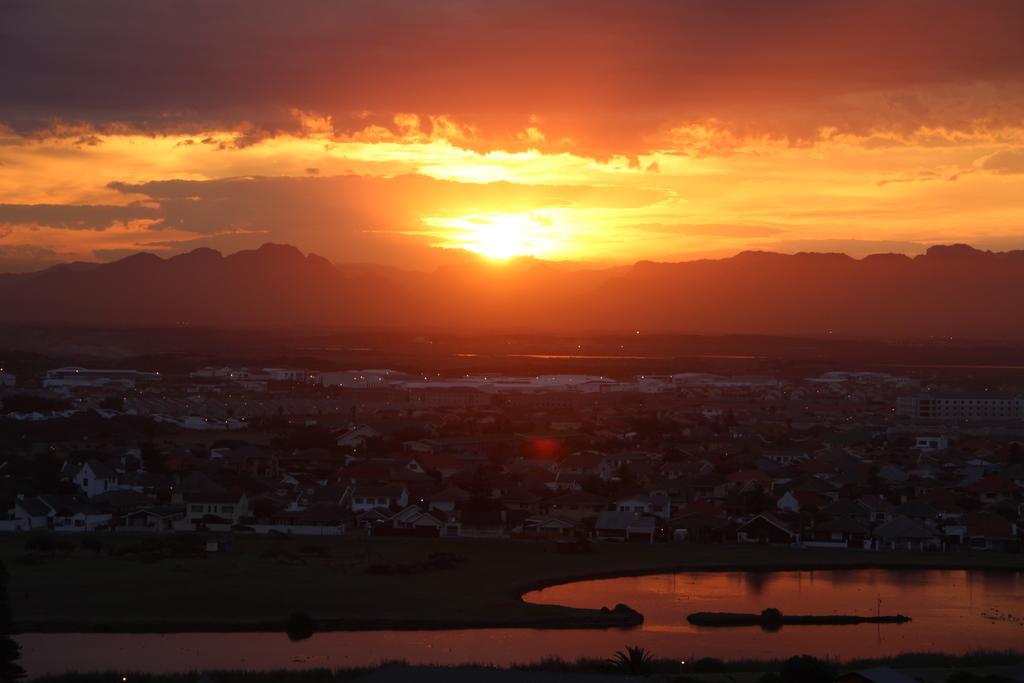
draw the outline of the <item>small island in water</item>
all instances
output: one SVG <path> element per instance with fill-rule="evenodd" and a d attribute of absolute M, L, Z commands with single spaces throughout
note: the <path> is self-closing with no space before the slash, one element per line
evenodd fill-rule
<path fill-rule="evenodd" d="M 723 627 L 758 626 L 771 630 L 786 625 L 848 625 L 870 623 L 905 623 L 911 621 L 910 617 L 901 614 L 893 615 L 862 616 L 856 615 L 786 615 L 776 608 L 768 608 L 759 613 L 698 612 L 688 615 L 687 619 L 690 623 L 701 626 Z"/>

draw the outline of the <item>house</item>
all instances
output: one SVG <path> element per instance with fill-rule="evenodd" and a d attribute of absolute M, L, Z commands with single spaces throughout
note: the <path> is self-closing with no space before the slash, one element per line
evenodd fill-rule
<path fill-rule="evenodd" d="M 787 450 L 782 449 L 766 451 L 761 456 L 776 464 L 787 467 L 809 459 L 810 457 L 806 452 L 799 450 Z"/>
<path fill-rule="evenodd" d="M 88 503 L 71 502 L 57 507 L 53 520 L 53 527 L 55 531 L 70 532 L 90 532 L 109 527 L 112 519 L 111 513 Z"/>
<path fill-rule="evenodd" d="M 774 480 L 762 471 L 758 469 L 748 469 L 730 473 L 726 478 L 735 490 L 739 492 L 763 491 L 767 493 L 771 492 L 774 484 Z"/>
<path fill-rule="evenodd" d="M 780 511 L 792 513 L 796 513 L 800 511 L 801 507 L 800 503 L 792 491 L 788 491 L 782 495 L 775 504 Z"/>
<path fill-rule="evenodd" d="M 939 511 L 926 501 L 914 499 L 907 502 L 896 507 L 894 514 L 897 516 L 903 516 L 918 521 L 927 525 L 936 522 L 939 517 Z"/>
<path fill-rule="evenodd" d="M 868 516 L 868 521 L 873 524 L 879 524 L 887 522 L 894 517 L 895 506 L 876 495 L 865 495 L 856 500 L 866 511 Z"/>
<path fill-rule="evenodd" d="M 1004 552 L 1013 551 L 1020 547 L 1017 526 L 1002 516 L 993 513 L 977 512 L 965 515 L 961 534 L 963 543 L 968 547 L 975 550 L 994 550 Z M 952 529 L 947 526 L 947 534 Z"/>
<path fill-rule="evenodd" d="M 788 489 L 794 492 L 798 499 L 800 499 L 800 494 L 811 493 L 828 499 L 825 504 L 829 501 L 833 501 L 838 499 L 837 487 L 825 480 L 821 478 L 813 476 L 804 476 L 799 479 L 789 484 Z"/>
<path fill-rule="evenodd" d="M 465 462 L 452 455 L 425 452 L 416 455 L 415 459 L 420 465 L 424 471 L 431 471 L 440 474 L 443 479 L 448 479 L 460 471 L 465 467 Z"/>
<path fill-rule="evenodd" d="M 541 500 L 540 496 L 521 489 L 514 489 L 506 492 L 500 496 L 499 501 L 504 508 L 510 511 L 518 511 L 530 514 L 538 513 Z"/>
<path fill-rule="evenodd" d="M 451 513 L 459 506 L 469 502 L 472 498 L 471 494 L 464 490 L 454 486 L 453 485 L 428 497 L 428 509 L 432 511 L 437 511 L 445 513 Z"/>
<path fill-rule="evenodd" d="M 70 465 L 66 477 L 89 498 L 103 494 L 117 487 L 117 474 L 111 467 L 94 460 L 80 465 Z"/>
<path fill-rule="evenodd" d="M 344 487 L 332 485 L 326 486 L 316 486 L 303 501 L 308 505 L 337 506 L 341 505 L 347 491 Z"/>
<path fill-rule="evenodd" d="M 949 445 L 948 438 L 943 435 L 928 435 L 924 436 L 916 436 L 914 449 L 923 452 L 927 452 L 948 449 Z"/>
<path fill-rule="evenodd" d="M 798 534 L 789 528 L 786 524 L 770 513 L 762 513 L 743 524 L 737 530 L 737 538 L 738 542 L 777 544 L 790 544 L 798 540 Z"/>
<path fill-rule="evenodd" d="M 257 478 L 270 477 L 277 477 L 280 473 L 280 464 L 278 452 L 270 448 L 251 445 L 246 445 L 239 448 L 225 452 L 224 449 L 211 449 L 211 459 L 220 459 L 225 466 L 238 473 Z"/>
<path fill-rule="evenodd" d="M 114 492 L 123 491 L 129 491 L 154 497 L 159 492 L 170 491 L 170 480 L 167 476 L 139 469 L 119 476 L 117 482 L 117 488 Z"/>
<path fill-rule="evenodd" d="M 132 490 L 114 490 L 89 499 L 89 503 L 99 506 L 117 516 L 122 515 L 142 507 L 147 507 L 153 504 L 154 498 Z"/>
<path fill-rule="evenodd" d="M 603 511 L 598 515 L 595 525 L 595 536 L 600 540 L 640 541 L 650 543 L 654 541 L 656 530 L 656 521 L 654 517 L 633 512 L 625 511 Z"/>
<path fill-rule="evenodd" d="M 233 525 L 238 524 L 241 519 L 249 515 L 249 502 L 245 494 L 237 495 L 224 491 L 219 492 L 203 492 L 190 494 L 185 499 L 185 521 L 190 525 L 209 524 L 226 524 Z"/>
<path fill-rule="evenodd" d="M 363 512 L 375 509 L 396 507 L 401 508 L 407 507 L 409 503 L 408 489 L 402 484 L 366 485 L 361 484 L 351 487 L 347 494 L 349 499 L 349 507 L 354 512 Z"/>
<path fill-rule="evenodd" d="M 870 537 L 870 529 L 866 522 L 858 518 L 841 516 L 820 521 L 814 524 L 813 528 L 805 535 L 803 542 L 809 546 L 864 548 L 866 542 Z"/>
<path fill-rule="evenodd" d="M 543 505 L 549 513 L 565 517 L 579 519 L 590 517 L 596 517 L 599 513 L 608 509 L 609 500 L 602 496 L 581 491 L 561 495 L 548 499 Z"/>
<path fill-rule="evenodd" d="M 190 496 L 202 493 L 219 493 L 224 491 L 224 487 L 214 481 L 205 473 L 197 471 L 191 471 L 186 474 L 179 476 L 177 482 L 171 486 L 171 502 L 177 504 L 184 504 L 186 499 Z"/>
<path fill-rule="evenodd" d="M 651 496 L 641 493 L 636 494 L 621 496 L 612 503 L 614 510 L 620 512 L 624 512 L 648 514 L 652 512 L 653 505 Z"/>
<path fill-rule="evenodd" d="M 870 517 L 868 509 L 857 501 L 848 499 L 839 499 L 826 505 L 820 509 L 820 513 L 823 517 L 832 519 L 841 518 L 855 519 L 866 524 L 870 521 Z"/>
<path fill-rule="evenodd" d="M 440 536 L 445 524 L 443 519 L 414 505 L 410 505 L 396 513 L 390 518 L 372 526 L 371 530 L 374 535 L 423 536 Z"/>
<path fill-rule="evenodd" d="M 976 495 L 982 504 L 996 504 L 1019 497 L 1023 491 L 1020 486 L 1000 475 L 990 475 L 980 479 L 967 487 L 968 492 Z"/>
<path fill-rule="evenodd" d="M 605 469 L 606 460 L 603 454 L 593 451 L 581 451 L 566 456 L 558 465 L 558 473 L 578 478 L 601 477 L 610 476 L 611 472 Z"/>
<path fill-rule="evenodd" d="M 370 443 L 379 440 L 382 435 L 379 431 L 368 425 L 355 425 L 337 437 L 336 443 L 338 447 L 347 448 L 354 450 L 360 450 L 366 447 Z"/>
<path fill-rule="evenodd" d="M 872 533 L 875 549 L 900 549 L 913 550 L 936 549 L 940 546 L 939 536 L 931 529 L 921 522 L 902 516 L 896 516 L 876 528 Z"/>
<path fill-rule="evenodd" d="M 690 482 L 690 487 L 693 493 L 694 498 L 698 499 L 713 500 L 721 500 L 725 499 L 728 493 L 728 484 L 722 481 L 718 476 L 711 474 L 706 474 L 693 478 Z"/>
<path fill-rule="evenodd" d="M 878 479 L 891 483 L 901 483 L 909 480 L 910 476 L 906 471 L 894 465 L 886 464 L 879 468 L 877 475 Z"/>
<path fill-rule="evenodd" d="M 579 533 L 580 529 L 576 520 L 554 515 L 539 515 L 526 518 L 521 524 L 519 534 L 525 537 L 573 537 Z"/>
<path fill-rule="evenodd" d="M 651 491 L 649 495 L 651 504 L 650 511 L 653 515 L 661 519 L 665 519 L 671 516 L 673 509 L 672 510 L 673 499 L 668 490 L 661 489 Z"/>
<path fill-rule="evenodd" d="M 16 500 L 12 514 L 12 519 L 19 521 L 22 529 L 44 529 L 52 527 L 55 510 L 42 497 L 20 497 Z"/>
<path fill-rule="evenodd" d="M 695 510 L 680 515 L 669 520 L 666 525 L 672 532 L 672 539 L 679 541 L 687 541 L 697 543 L 723 543 L 728 539 L 731 522 L 726 518 L 714 512 Z"/>
<path fill-rule="evenodd" d="M 167 505 L 156 505 L 139 509 L 121 516 L 118 528 L 126 531 L 135 532 L 168 533 L 175 530 L 175 523 L 183 521 L 185 517 L 185 506 L 169 504 Z"/>

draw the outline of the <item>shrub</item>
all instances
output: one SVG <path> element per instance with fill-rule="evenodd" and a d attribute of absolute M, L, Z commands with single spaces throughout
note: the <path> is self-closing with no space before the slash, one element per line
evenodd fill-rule
<path fill-rule="evenodd" d="M 289 639 L 294 642 L 304 640 L 310 638 L 316 631 L 316 623 L 313 618 L 304 613 L 298 612 L 294 612 L 287 618 L 286 631 Z"/>
<path fill-rule="evenodd" d="M 995 674 L 981 675 L 965 671 L 959 671 L 952 674 L 946 679 L 947 683 L 1012 683 L 1013 679 L 1008 677 Z"/>
<path fill-rule="evenodd" d="M 728 670 L 726 663 L 718 659 L 709 657 L 705 657 L 694 662 L 694 671 L 701 673 L 722 673 Z"/>
<path fill-rule="evenodd" d="M 781 683 L 831 683 L 837 675 L 836 667 L 829 662 L 805 655 L 790 658 L 785 662 L 780 672 Z"/>

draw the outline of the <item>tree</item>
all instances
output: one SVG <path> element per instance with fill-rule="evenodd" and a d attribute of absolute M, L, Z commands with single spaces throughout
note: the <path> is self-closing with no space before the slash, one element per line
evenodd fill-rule
<path fill-rule="evenodd" d="M 654 666 L 652 654 L 644 648 L 639 646 L 628 647 L 623 651 L 617 651 L 614 656 L 606 661 L 618 672 L 624 674 L 638 676 L 647 676 L 653 672 Z"/>
<path fill-rule="evenodd" d="M 11 625 L 11 616 L 8 601 L 8 574 L 5 565 L 0 561 L 0 683 L 9 683 L 25 677 L 26 672 L 18 663 L 20 656 L 20 647 L 16 641 L 10 637 Z"/>
<path fill-rule="evenodd" d="M 162 450 L 151 440 L 140 442 L 139 447 L 143 466 L 146 471 L 156 473 L 167 473 L 167 467 L 166 458 Z"/>
<path fill-rule="evenodd" d="M 38 493 L 56 493 L 60 485 L 61 463 L 51 451 L 45 451 L 34 456 L 30 470 L 33 486 Z"/>

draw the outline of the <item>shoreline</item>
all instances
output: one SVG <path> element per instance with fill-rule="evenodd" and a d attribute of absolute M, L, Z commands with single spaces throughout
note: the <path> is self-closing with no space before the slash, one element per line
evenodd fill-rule
<path fill-rule="evenodd" d="M 759 574 L 798 571 L 961 571 L 1024 572 L 1024 557 L 1015 556 L 1016 564 L 991 562 L 991 557 L 954 558 L 962 561 L 936 565 L 936 558 L 894 557 L 848 563 L 821 559 L 804 561 L 751 564 L 728 562 L 707 564 L 696 562 L 642 568 L 568 573 L 564 575 L 526 582 L 502 592 L 504 596 L 515 600 L 519 607 L 557 607 L 570 613 L 520 618 L 447 619 L 314 617 L 317 632 L 378 631 L 440 631 L 496 629 L 618 629 L 627 631 L 643 625 L 634 615 L 618 613 L 597 608 L 577 608 L 524 601 L 525 594 L 571 583 L 679 573 L 706 573 L 739 572 Z M 53 618 L 13 619 L 13 634 L 97 633 L 130 635 L 140 634 L 286 632 L 287 619 L 281 616 L 247 620 L 219 620 L 201 619 L 103 621 Z"/>

